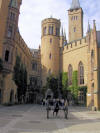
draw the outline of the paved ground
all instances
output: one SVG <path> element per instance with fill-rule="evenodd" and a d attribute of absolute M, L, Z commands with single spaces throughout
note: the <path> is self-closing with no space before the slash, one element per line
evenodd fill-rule
<path fill-rule="evenodd" d="M 100 112 L 93 112 L 86 109 L 87 108 L 71 107 L 69 109 L 69 115 L 67 121 L 65 118 L 64 120 L 64 116 L 63 112 L 60 112 L 58 117 L 53 118 L 52 113 L 50 114 L 51 116 L 52 117 L 48 120 L 47 121 L 46 115 L 46 111 L 44 107 L 37 105 L 19 105 L 21 106 L 16 106 L 8 107 L 0 106 L 0 133 L 100 133 Z"/>

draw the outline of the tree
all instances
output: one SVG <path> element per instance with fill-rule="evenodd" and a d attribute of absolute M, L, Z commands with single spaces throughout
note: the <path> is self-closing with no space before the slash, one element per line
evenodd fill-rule
<path fill-rule="evenodd" d="M 63 72 L 62 75 L 62 86 L 63 90 L 67 90 L 68 84 L 68 73 L 67 72 Z"/>
<path fill-rule="evenodd" d="M 18 102 L 21 102 L 23 97 L 24 97 L 23 101 L 24 99 L 25 101 L 25 93 L 26 95 L 27 85 L 27 70 L 26 69 L 21 62 L 20 58 L 18 55 L 16 58 L 16 62 L 14 67 L 14 71 L 13 80 L 14 80 L 17 87 L 17 94 Z"/>

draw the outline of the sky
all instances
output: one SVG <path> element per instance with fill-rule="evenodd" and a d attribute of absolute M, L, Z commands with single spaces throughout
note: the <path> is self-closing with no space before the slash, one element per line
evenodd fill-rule
<path fill-rule="evenodd" d="M 53 17 L 61 20 L 62 26 L 65 29 L 67 37 L 68 40 L 68 9 L 70 8 L 72 1 L 73 0 L 22 0 L 22 3 L 20 11 L 19 24 L 19 29 L 20 33 L 25 41 L 29 48 L 36 49 L 38 49 L 39 45 L 41 45 L 41 21 L 46 18 Z M 83 9 L 84 13 L 84 36 L 87 30 L 88 20 L 90 23 L 92 28 L 93 24 L 93 20 L 96 20 L 97 28 L 99 31 L 100 29 L 100 0 L 80 0 L 80 4 Z"/>

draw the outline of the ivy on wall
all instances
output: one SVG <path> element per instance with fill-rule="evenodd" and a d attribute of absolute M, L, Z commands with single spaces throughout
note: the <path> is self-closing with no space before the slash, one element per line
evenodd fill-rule
<path fill-rule="evenodd" d="M 62 75 L 62 88 L 63 90 L 67 90 L 68 86 L 68 73 L 67 72 L 63 72 Z"/>
<path fill-rule="evenodd" d="M 66 72 L 62 73 L 62 88 L 64 92 L 63 94 L 66 95 L 65 92 L 67 91 L 68 92 L 69 91 L 72 95 L 73 97 L 73 101 L 74 99 L 75 103 L 78 103 L 78 95 L 79 91 L 83 91 L 84 95 L 84 98 L 85 96 L 86 98 L 87 86 L 78 86 L 78 71 L 73 71 L 72 76 L 72 85 L 70 86 L 68 86 L 68 73 Z M 87 98 L 83 99 L 85 100 Z"/>
<path fill-rule="evenodd" d="M 78 93 L 79 89 L 78 84 L 78 72 L 76 71 L 74 71 L 72 77 L 72 81 L 73 93 L 75 99 L 79 98 L 78 97 Z"/>

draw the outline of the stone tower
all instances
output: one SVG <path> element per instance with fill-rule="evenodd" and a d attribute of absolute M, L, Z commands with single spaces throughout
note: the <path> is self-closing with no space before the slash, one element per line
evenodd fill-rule
<path fill-rule="evenodd" d="M 2 57 L 4 64 L 4 69 L 6 72 L 10 72 L 14 69 L 12 68 L 13 66 L 13 58 L 15 43 L 14 45 L 15 40 L 14 42 L 16 34 L 16 33 L 18 30 L 18 25 L 19 13 L 21 2 L 21 0 L 7 0 L 9 1 L 4 0 L 6 4 L 7 5 L 1 5 L 3 6 L 5 10 L 4 12 L 5 16 L 4 18 L 5 24 L 4 29 L 5 27 L 3 34 L 4 32 L 3 44 Z"/>
<path fill-rule="evenodd" d="M 73 0 L 71 6 L 72 7 L 68 10 L 69 22 L 69 42 L 79 39 L 83 37 L 83 11 L 81 7 L 80 6 L 79 0 Z"/>
<path fill-rule="evenodd" d="M 42 84 L 45 85 L 46 81 L 46 79 L 48 76 L 52 74 L 56 76 L 59 74 L 59 57 L 60 47 L 59 49 L 60 45 L 60 27 L 61 23 L 60 20 L 58 20 L 54 18 L 49 18 L 42 21 L 42 32 L 41 47 L 41 56 L 42 72 Z"/>

